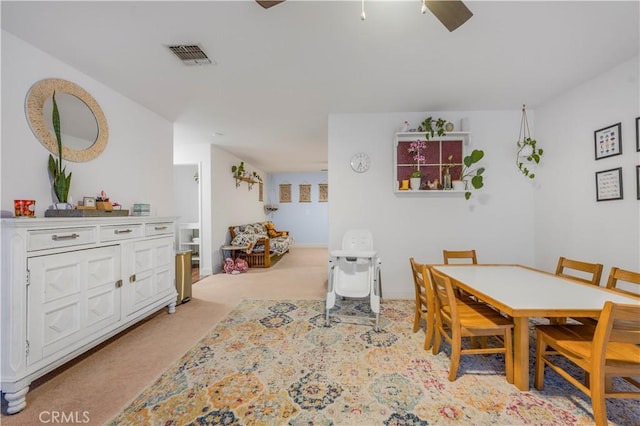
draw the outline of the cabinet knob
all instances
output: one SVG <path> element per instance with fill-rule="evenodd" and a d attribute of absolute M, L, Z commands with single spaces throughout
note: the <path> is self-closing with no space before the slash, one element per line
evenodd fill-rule
<path fill-rule="evenodd" d="M 115 287 L 117 288 L 121 288 L 123 284 L 122 280 L 117 280 L 115 283 Z"/>
<path fill-rule="evenodd" d="M 124 234 L 133 232 L 133 230 L 131 229 L 119 230 L 117 229 L 113 231 L 115 232 L 113 233 L 118 234 Z"/>
<path fill-rule="evenodd" d="M 136 281 L 136 275 L 134 274 L 129 277 L 129 281 L 132 283 Z"/>
<path fill-rule="evenodd" d="M 163 230 L 165 230 L 169 227 L 165 226 L 156 226 L 154 229 L 158 231 Z"/>

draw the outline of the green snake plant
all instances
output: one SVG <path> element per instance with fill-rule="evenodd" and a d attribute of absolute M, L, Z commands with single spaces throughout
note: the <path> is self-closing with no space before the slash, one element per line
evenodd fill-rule
<path fill-rule="evenodd" d="M 53 97 L 53 106 L 52 121 L 57 142 L 58 152 L 58 159 L 55 159 L 51 153 L 49 156 L 48 168 L 52 179 L 53 186 L 53 190 L 57 198 L 60 203 L 67 203 L 72 173 L 66 174 L 66 165 L 63 169 L 62 162 L 62 143 L 60 127 L 60 117 L 54 90 Z"/>

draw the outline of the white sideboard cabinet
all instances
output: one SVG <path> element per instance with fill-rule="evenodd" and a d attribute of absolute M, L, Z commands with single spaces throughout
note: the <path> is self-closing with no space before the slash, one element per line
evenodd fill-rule
<path fill-rule="evenodd" d="M 7 414 L 14 414 L 25 408 L 28 389 L 31 382 L 167 305 L 170 314 L 175 311 L 177 293 L 175 287 L 175 218 L 149 217 L 92 218 L 1 219 L 1 271 L 0 330 L 1 334 L 0 387 L 7 403 Z"/>

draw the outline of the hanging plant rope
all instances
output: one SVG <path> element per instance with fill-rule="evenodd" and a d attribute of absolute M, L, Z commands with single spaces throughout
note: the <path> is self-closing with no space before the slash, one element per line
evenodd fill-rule
<path fill-rule="evenodd" d="M 531 163 L 539 164 L 541 158 L 543 154 L 543 149 L 537 147 L 537 141 L 531 138 L 529 128 L 525 105 L 523 105 L 521 123 L 519 135 L 517 143 L 518 149 L 516 156 L 516 164 L 521 173 L 531 179 L 535 178 L 535 173 L 526 166 Z"/>

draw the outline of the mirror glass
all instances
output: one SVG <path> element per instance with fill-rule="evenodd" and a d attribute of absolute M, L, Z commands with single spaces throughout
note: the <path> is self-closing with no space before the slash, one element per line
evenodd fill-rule
<path fill-rule="evenodd" d="M 62 149 L 62 158 L 69 161 L 84 162 L 94 159 L 104 151 L 108 140 L 108 128 L 106 118 L 100 106 L 88 92 L 79 86 L 69 81 L 60 79 L 46 79 L 38 82 L 32 86 L 27 95 L 25 107 L 29 124 L 33 133 L 43 145 L 55 156 L 59 156 L 57 142 L 52 122 L 52 112 L 53 106 L 52 97 L 54 92 L 60 115 Z"/>
<path fill-rule="evenodd" d="M 85 150 L 91 147 L 96 142 L 98 135 L 98 125 L 94 115 L 88 105 L 75 96 L 64 93 L 56 93 L 56 101 L 60 116 L 60 126 L 63 145 L 75 150 Z M 52 120 L 53 102 L 53 97 L 49 97 L 45 101 L 43 109 L 43 118 L 50 132 L 55 137 Z"/>

